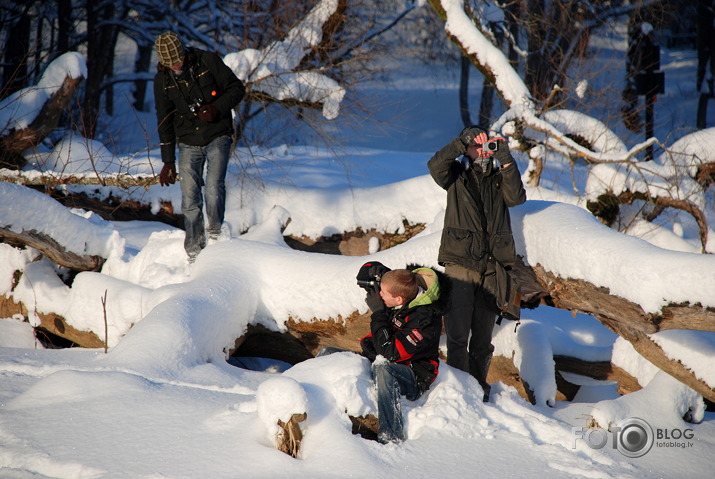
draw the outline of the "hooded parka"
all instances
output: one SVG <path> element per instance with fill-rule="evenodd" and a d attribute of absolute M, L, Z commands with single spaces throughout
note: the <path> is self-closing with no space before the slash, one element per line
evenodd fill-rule
<path fill-rule="evenodd" d="M 440 265 L 452 263 L 484 274 L 489 260 L 493 258 L 505 266 L 511 265 L 516 259 L 516 255 L 508 208 L 522 204 L 526 201 L 526 195 L 516 163 L 512 161 L 504 167 L 492 167 L 486 173 L 478 166 L 473 166 L 466 157 L 461 161 L 455 160 L 466 152 L 465 146 L 459 139 L 455 139 L 437 152 L 428 162 L 429 171 L 435 182 L 446 191 L 448 196 L 438 260 Z"/>

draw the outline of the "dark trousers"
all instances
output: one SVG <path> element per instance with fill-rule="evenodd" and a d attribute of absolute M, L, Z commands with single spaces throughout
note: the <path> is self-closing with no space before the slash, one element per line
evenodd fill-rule
<path fill-rule="evenodd" d="M 445 317 L 445 328 L 447 336 L 447 364 L 471 374 L 481 385 L 487 398 L 490 388 L 486 379 L 494 348 L 491 342 L 497 312 L 493 296 L 488 293 L 488 289 L 494 290 L 493 285 L 496 276 L 489 269 L 482 280 L 482 275 L 475 271 L 453 264 L 446 264 L 445 273 L 452 281 L 451 298 L 451 306 Z"/>

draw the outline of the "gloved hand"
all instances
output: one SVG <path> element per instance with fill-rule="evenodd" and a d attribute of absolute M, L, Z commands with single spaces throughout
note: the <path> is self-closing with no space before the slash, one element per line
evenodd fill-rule
<path fill-rule="evenodd" d="M 378 290 L 373 290 L 368 293 L 366 297 L 366 303 L 372 312 L 376 312 L 385 309 L 385 305 L 382 299 Z"/>
<path fill-rule="evenodd" d="M 497 160 L 500 166 L 503 166 L 514 161 L 509 149 L 508 142 L 503 138 L 496 139 L 497 143 L 497 150 L 493 154 L 493 158 Z"/>
<path fill-rule="evenodd" d="M 474 144 L 476 142 L 474 140 L 481 134 L 485 134 L 484 130 L 483 130 L 477 126 L 470 126 L 463 129 L 460 133 L 458 137 L 465 147 L 469 147 L 469 146 Z"/>
<path fill-rule="evenodd" d="M 201 107 L 197 116 L 202 120 L 211 123 L 215 122 L 219 120 L 221 116 L 221 114 L 217 107 L 212 104 L 208 104 Z"/>
<path fill-rule="evenodd" d="M 372 336 L 367 336 L 361 339 L 360 343 L 362 350 L 362 355 L 371 361 L 376 360 L 377 352 L 375 348 Z"/>
<path fill-rule="evenodd" d="M 174 163 L 165 163 L 160 173 L 159 178 L 159 182 L 161 186 L 168 186 L 176 182 L 176 167 Z"/>
<path fill-rule="evenodd" d="M 486 132 L 480 132 L 475 138 L 472 144 L 467 147 L 465 152 L 467 156 L 473 160 L 482 159 L 490 157 L 491 153 L 487 151 L 484 151 L 483 146 L 488 141 L 488 136 Z"/>

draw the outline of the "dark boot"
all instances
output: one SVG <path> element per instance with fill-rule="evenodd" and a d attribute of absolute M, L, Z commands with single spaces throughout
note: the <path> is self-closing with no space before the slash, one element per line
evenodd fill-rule
<path fill-rule="evenodd" d="M 491 362 L 492 355 L 490 352 L 488 355 L 480 358 L 476 358 L 470 355 L 469 361 L 470 363 L 470 374 L 478 381 L 484 392 L 483 398 L 483 402 L 488 402 L 489 400 L 491 387 L 487 381 L 487 377 Z"/>

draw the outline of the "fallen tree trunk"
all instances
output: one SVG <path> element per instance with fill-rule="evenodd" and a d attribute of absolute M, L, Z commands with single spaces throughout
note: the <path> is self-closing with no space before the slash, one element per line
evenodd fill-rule
<path fill-rule="evenodd" d="M 704 308 L 698 305 L 672 304 L 663 307 L 658 314 L 647 313 L 638 305 L 626 299 L 610 294 L 607 288 L 598 287 L 584 280 L 558 277 L 538 264 L 532 269 L 541 284 L 549 294 L 543 298 L 544 303 L 557 308 L 594 315 L 610 328 L 615 332 L 633 330 L 647 334 L 651 334 L 664 330 L 679 329 L 715 332 L 715 310 L 711 308 Z"/>
<path fill-rule="evenodd" d="M 578 279 L 561 278 L 537 265 L 533 269 L 540 282 L 550 294 L 543 300 L 548 305 L 562 309 L 581 312 L 592 315 L 617 334 L 630 342 L 638 353 L 659 368 L 694 390 L 710 401 L 715 401 L 715 389 L 694 375 L 692 371 L 676 359 L 668 357 L 661 347 L 656 344 L 648 335 L 664 330 L 679 329 L 715 332 L 715 309 L 689 305 L 667 305 L 657 314 L 645 313 L 641 307 L 625 299 L 610 294 L 606 288 L 597 287 L 586 281 Z"/>
<path fill-rule="evenodd" d="M 95 333 L 88 331 L 84 331 L 78 330 L 66 322 L 63 317 L 54 313 L 43 313 L 33 312 L 32 314 L 41 322 L 34 328 L 46 331 L 57 336 L 65 339 L 85 348 L 105 348 L 105 343 Z M 16 315 L 21 315 L 27 318 L 30 314 L 27 307 L 22 303 L 17 303 L 11 298 L 4 296 L 0 296 L 0 317 L 12 317 Z"/>
<path fill-rule="evenodd" d="M 90 173 L 79 175 L 54 172 L 44 173 L 38 176 L 36 171 L 28 172 L 17 172 L 6 169 L 0 171 L 0 181 L 26 186 L 44 186 L 53 188 L 60 185 L 114 186 L 126 189 L 134 187 L 141 187 L 146 189 L 150 186 L 159 182 L 159 177 L 155 175 L 129 175 L 123 174 L 101 175 Z"/>
<path fill-rule="evenodd" d="M 521 281 L 525 295 L 521 306 L 533 308 L 538 304 L 544 304 L 565 310 L 582 312 L 594 316 L 610 329 L 632 343 L 636 351 L 655 365 L 690 387 L 711 401 L 715 401 L 715 391 L 712 386 L 699 379 L 677 359 L 670 358 L 648 335 L 664 330 L 679 329 L 715 332 L 715 310 L 697 305 L 671 304 L 663 307 L 658 314 L 647 313 L 638 305 L 626 299 L 610 294 L 607 288 L 598 287 L 584 280 L 558 277 L 540 266 L 531 267 L 518 263 L 511 272 Z M 301 340 L 312 353 L 316 354 L 321 347 L 332 346 L 359 351 L 359 339 L 369 331 L 369 317 L 355 313 L 345 318 L 312 318 L 309 322 L 299 318 L 289 318 L 287 325 L 290 332 Z M 68 253 L 50 238 L 35 232 L 18 234 L 0 228 L 0 238 L 4 235 L 18 243 L 26 244 L 41 251 L 54 261 L 76 270 L 100 268 L 104 259 L 92 256 L 84 257 Z"/>
<path fill-rule="evenodd" d="M 13 131 L 0 139 L 0 167 L 16 169 L 20 169 L 25 166 L 26 161 L 22 154 L 23 151 L 36 146 L 52 131 L 57 127 L 60 118 L 83 78 L 73 78 L 66 76 L 61 86 L 43 106 L 39 114 L 27 128 Z"/>

